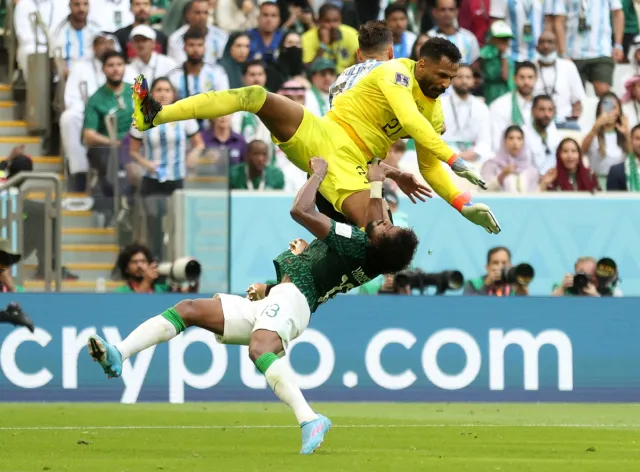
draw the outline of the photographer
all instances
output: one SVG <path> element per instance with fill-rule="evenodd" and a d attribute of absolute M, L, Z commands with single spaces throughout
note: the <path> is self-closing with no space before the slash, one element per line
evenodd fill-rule
<path fill-rule="evenodd" d="M 607 296 L 622 297 L 622 292 L 616 285 L 618 281 L 618 276 L 617 267 L 614 261 L 608 258 L 604 258 L 599 261 L 592 257 L 580 257 L 576 262 L 574 267 L 575 273 L 573 274 L 569 273 L 565 275 L 561 283 L 554 285 L 551 295 L 559 297 L 564 296 L 583 296 L 596 297 Z"/>
<path fill-rule="evenodd" d="M 24 289 L 20 285 L 15 284 L 11 276 L 11 272 L 10 268 L 21 260 L 21 254 L 18 254 L 12 251 L 10 242 L 5 239 L 0 239 L 0 293 L 11 293 L 24 292 Z"/>
<path fill-rule="evenodd" d="M 120 253 L 116 262 L 116 266 L 125 282 L 125 285 L 117 288 L 114 292 L 123 293 L 166 293 L 171 291 L 170 285 L 161 282 L 158 272 L 158 264 L 154 260 L 151 252 L 149 248 L 140 244 L 134 243 L 125 247 Z"/>
<path fill-rule="evenodd" d="M 507 275 L 512 267 L 510 250 L 505 247 L 494 247 L 488 251 L 486 268 L 487 274 L 474 279 L 468 280 L 464 287 L 463 295 L 513 296 L 525 296 L 529 295 L 528 281 L 525 283 L 509 282 Z M 521 264 L 520 266 L 525 266 L 525 264 Z"/>

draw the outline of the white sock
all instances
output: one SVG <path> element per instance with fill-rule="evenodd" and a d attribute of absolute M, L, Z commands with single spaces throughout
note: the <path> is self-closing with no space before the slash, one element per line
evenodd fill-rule
<path fill-rule="evenodd" d="M 121 342 L 115 345 L 122 355 L 123 361 L 135 354 L 157 344 L 168 341 L 179 334 L 173 324 L 161 315 L 159 315 L 149 319 L 140 325 L 125 339 Z"/>
<path fill-rule="evenodd" d="M 264 374 L 270 386 L 278 398 L 292 409 L 299 423 L 301 423 L 314 420 L 318 418 L 317 414 L 313 411 L 305 399 L 300 389 L 295 382 L 294 375 L 292 371 L 283 359 L 278 359 L 271 364 Z"/>

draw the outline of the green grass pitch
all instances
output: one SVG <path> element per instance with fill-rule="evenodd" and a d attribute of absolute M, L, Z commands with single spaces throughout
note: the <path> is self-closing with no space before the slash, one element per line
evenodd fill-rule
<path fill-rule="evenodd" d="M 0 404 L 0 472 L 64 471 L 127 472 L 163 471 L 190 472 L 202 471 L 355 472 L 473 471 L 542 472 L 640 471 L 640 405 L 632 404 L 356 404 L 333 403 L 313 405 L 316 410 L 330 417 L 334 424 L 321 449 L 312 456 L 299 456 L 300 432 L 290 411 L 278 403 L 195 403 L 180 405 L 158 404 Z"/>

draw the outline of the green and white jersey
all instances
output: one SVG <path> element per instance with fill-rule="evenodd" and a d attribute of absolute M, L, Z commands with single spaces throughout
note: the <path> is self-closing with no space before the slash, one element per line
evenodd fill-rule
<path fill-rule="evenodd" d="M 344 293 L 369 281 L 372 277 L 379 274 L 366 274 L 364 268 L 366 248 L 368 241 L 367 235 L 356 227 L 332 221 L 330 232 L 324 240 L 315 239 L 300 255 L 295 255 L 289 250 L 282 253 L 274 261 L 278 282 L 282 281 L 283 275 L 288 275 L 296 286 L 306 298 L 311 312 L 315 312 L 318 306 L 339 293 Z"/>

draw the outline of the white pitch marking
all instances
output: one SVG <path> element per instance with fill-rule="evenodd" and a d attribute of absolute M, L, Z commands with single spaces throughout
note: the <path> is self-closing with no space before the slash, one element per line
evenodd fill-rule
<path fill-rule="evenodd" d="M 291 425 L 189 425 L 158 426 L 134 425 L 132 426 L 44 426 L 22 427 L 0 427 L 0 431 L 53 431 L 76 430 L 169 430 L 173 429 L 194 430 L 250 429 L 284 429 L 299 428 L 299 426 Z M 483 424 L 474 423 L 470 424 L 379 424 L 333 425 L 333 427 L 348 429 L 401 428 L 503 428 L 513 427 L 534 428 L 580 428 L 584 429 L 591 428 L 628 429 L 640 428 L 640 424 L 574 424 L 570 423 L 564 424 L 522 424 L 518 425 L 506 424 Z"/>

